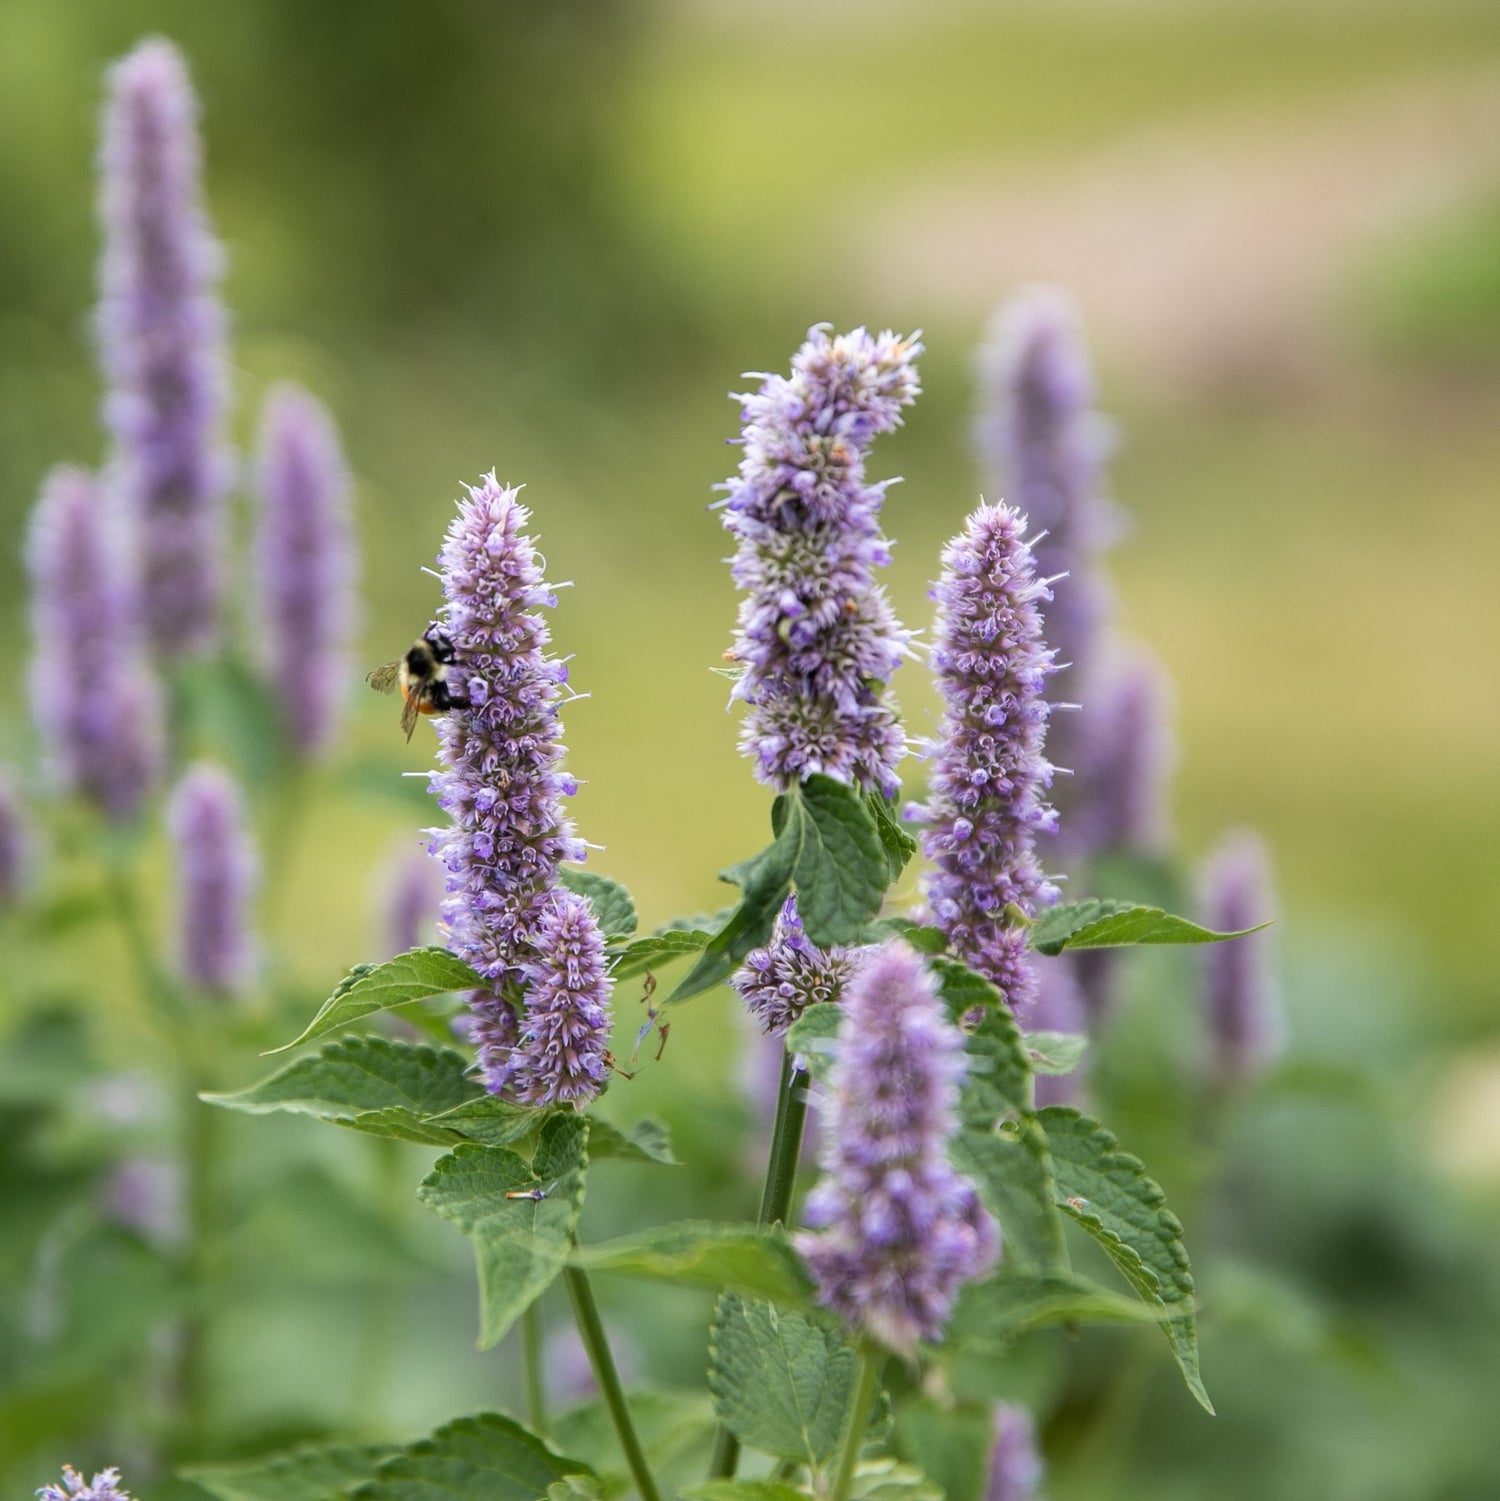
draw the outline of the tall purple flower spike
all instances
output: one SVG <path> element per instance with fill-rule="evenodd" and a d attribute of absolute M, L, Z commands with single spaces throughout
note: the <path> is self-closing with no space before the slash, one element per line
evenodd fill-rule
<path fill-rule="evenodd" d="M 127 549 L 117 527 L 105 515 L 99 485 L 86 470 L 63 466 L 47 476 L 27 541 L 27 563 L 32 585 L 33 658 L 29 694 L 49 764 L 64 790 L 79 792 L 118 822 L 138 813 L 161 771 L 162 756 L 159 688 L 144 656 L 136 598 L 128 580 Z"/>
<path fill-rule="evenodd" d="M 179 969 L 185 981 L 195 988 L 222 996 L 244 990 L 252 971 L 251 908 L 259 870 L 238 789 L 229 774 L 218 766 L 200 762 L 187 770 L 172 797 L 167 816 L 176 856 Z"/>
<path fill-rule="evenodd" d="M 220 437 L 226 400 L 225 314 L 218 297 L 223 255 L 209 228 L 202 200 L 198 109 L 180 53 L 164 39 L 145 40 L 110 71 L 100 156 L 100 204 L 104 235 L 98 327 L 101 357 L 108 388 L 104 416 L 115 445 L 111 470 L 136 529 L 148 638 L 159 655 L 171 657 L 208 648 L 218 637 L 225 496 L 231 468 Z"/>
<path fill-rule="evenodd" d="M 564 812 L 563 799 L 577 791 L 576 779 L 563 772 L 558 706 L 568 674 L 564 663 L 548 655 L 550 633 L 539 611 L 556 603 L 526 528 L 529 518 L 514 489 L 500 486 L 492 472 L 468 492 L 446 537 L 440 560 L 445 603 L 442 623 L 453 642 L 458 693 L 470 701 L 438 722 L 441 770 L 433 776 L 433 791 L 452 822 L 434 833 L 431 849 L 447 870 L 447 893 L 442 910 L 450 947 L 490 983 L 469 1000 L 476 1017 L 472 1028 L 487 1086 L 497 1092 L 507 1086 L 522 1056 L 514 1051 L 522 1029 L 550 1043 L 567 975 L 537 971 L 551 942 L 566 941 L 569 961 L 582 978 L 598 931 L 592 916 L 556 900 L 559 865 L 584 859 L 585 847 Z M 592 1081 L 594 1053 L 573 1040 L 581 1074 L 574 1076 L 564 1048 L 556 1086 L 581 1099 L 583 1078 Z M 514 1003 L 533 982 L 546 1003 L 539 1017 L 516 1018 Z M 580 1014 L 607 1006 L 608 984 L 589 990 L 574 995 Z M 547 1092 L 536 1076 L 527 1073 L 523 1088 L 535 1099 Z"/>
<path fill-rule="evenodd" d="M 72 1465 L 63 1465 L 62 1470 L 62 1484 L 52 1483 L 36 1489 L 37 1501 L 131 1501 L 130 1496 L 120 1487 L 120 1473 L 117 1468 L 111 1468 L 95 1473 L 91 1481 L 87 1481 Z"/>
<path fill-rule="evenodd" d="M 768 944 L 751 952 L 730 982 L 764 1032 L 777 1036 L 783 1035 L 810 1005 L 837 1001 L 855 963 L 850 950 L 838 947 L 824 951 L 815 946 L 805 935 L 794 895 L 787 897 Z"/>
<path fill-rule="evenodd" d="M 1022 1407 L 1001 1403 L 996 1406 L 994 1417 L 995 1443 L 985 1501 L 1038 1501 L 1044 1470 L 1036 1439 L 1035 1428 L 1029 1412 Z"/>
<path fill-rule="evenodd" d="M 823 1177 L 809 1198 L 804 1219 L 811 1229 L 795 1238 L 816 1282 L 818 1299 L 856 1329 L 909 1356 L 920 1340 L 938 1338 L 961 1285 L 990 1267 L 998 1251 L 998 1235 L 967 1180 L 954 1171 L 947 1156 L 964 1064 L 962 1035 L 945 1017 L 935 982 L 909 944 L 894 938 L 869 954 L 846 987 L 839 1052 L 832 1072 L 822 1159 Z"/>
<path fill-rule="evenodd" d="M 1001 307 L 979 361 L 984 406 L 977 432 L 989 490 L 1029 518 L 1039 576 L 1052 582 L 1053 595 L 1046 613 L 1046 631 L 1061 673 L 1060 690 L 1067 699 L 1083 701 L 1085 715 L 1091 711 L 1091 683 L 1110 602 L 1098 559 L 1116 531 L 1115 513 L 1104 497 L 1104 461 L 1111 445 L 1110 426 L 1095 412 L 1096 386 L 1075 303 L 1061 288 L 1027 287 Z M 1058 765 L 1074 767 L 1080 724 L 1065 720 L 1053 728 L 1053 755 Z M 1073 788 L 1063 800 L 1071 825 Z"/>
<path fill-rule="evenodd" d="M 346 697 L 348 649 L 354 623 L 356 560 L 348 478 L 335 425 L 323 404 L 294 384 L 273 387 L 262 411 L 255 486 L 259 505 L 257 547 L 259 615 L 269 669 L 296 753 L 309 759 L 327 750 L 336 737 Z"/>
<path fill-rule="evenodd" d="M 724 522 L 737 541 L 731 574 L 744 593 L 731 655 L 742 671 L 734 693 L 749 706 L 739 744 L 763 782 L 782 791 L 815 772 L 894 795 L 905 738 L 884 690 L 908 649 L 910 635 L 898 623 L 875 573 L 891 559 L 878 519 L 888 482 L 866 483 L 865 454 L 874 436 L 894 429 L 919 390 L 914 361 L 923 346 L 888 332 L 873 337 L 862 328 L 836 337 L 817 325 L 793 360 L 791 377 L 766 376 L 758 391 L 742 396 L 744 457 L 727 490 Z"/>
<path fill-rule="evenodd" d="M 1213 1075 L 1222 1084 L 1238 1084 L 1251 1078 L 1279 1055 L 1285 1042 L 1285 1021 L 1273 965 L 1273 947 L 1266 932 L 1206 947 L 1204 954 L 1204 995 Z M 1219 931 L 1239 931 L 1261 924 L 1275 915 L 1275 895 L 1269 855 L 1260 837 L 1249 831 L 1240 831 L 1226 838 L 1205 864 L 1200 879 L 1200 905 L 1205 923 Z"/>
<path fill-rule="evenodd" d="M 1012 1010 L 1023 1011 L 1033 998 L 1036 983 L 1022 928 L 1008 925 L 1003 909 L 1012 902 L 1028 916 L 1056 900 L 1057 890 L 1044 876 L 1035 851 L 1036 834 L 1056 826 L 1056 814 L 1044 800 L 1053 771 L 1043 752 L 1050 710 L 1043 694 L 1054 660 L 1042 639 L 1041 605 L 1049 595 L 1037 576 L 1023 516 L 1006 506 L 981 505 L 943 552 L 941 576 L 932 593 L 938 605 L 932 661 L 944 706 L 937 739 L 926 746 L 931 768 L 927 802 L 910 810 L 924 826 L 922 844 L 934 867 L 921 886 L 930 919 L 943 930 L 958 957 L 997 986 Z"/>
<path fill-rule="evenodd" d="M 32 859 L 32 834 L 15 789 L 9 776 L 0 769 L 0 911 L 15 906 L 30 880 Z"/>

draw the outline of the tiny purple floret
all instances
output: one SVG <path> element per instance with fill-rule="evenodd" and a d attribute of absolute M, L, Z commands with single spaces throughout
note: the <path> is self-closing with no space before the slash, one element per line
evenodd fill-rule
<path fill-rule="evenodd" d="M 225 769 L 201 762 L 187 771 L 171 799 L 167 816 L 176 857 L 179 970 L 187 983 L 205 992 L 226 996 L 244 990 L 252 972 L 251 907 L 259 870 L 238 788 Z"/>
<path fill-rule="evenodd" d="M 845 948 L 819 949 L 806 937 L 794 896 L 788 896 L 778 917 L 768 944 L 751 952 L 730 982 L 764 1032 L 780 1037 L 810 1005 L 837 1001 L 854 965 L 851 952 Z"/>
<path fill-rule="evenodd" d="M 805 1218 L 811 1229 L 795 1238 L 816 1282 L 819 1301 L 852 1326 L 910 1357 L 919 1341 L 939 1338 L 960 1286 L 992 1265 L 998 1250 L 998 1235 L 969 1182 L 955 1171 L 947 1159 L 964 1065 L 964 1037 L 946 1018 L 936 985 L 917 953 L 901 939 L 891 939 L 865 958 L 845 989 L 839 1051 L 831 1075 L 821 1163 L 824 1175 L 808 1200 Z"/>
<path fill-rule="evenodd" d="M 888 483 L 866 483 L 866 452 L 873 438 L 900 425 L 902 410 L 920 394 L 914 361 L 923 346 L 887 331 L 875 337 L 862 328 L 835 337 L 821 324 L 810 331 L 787 376 L 766 376 L 757 392 L 741 395 L 744 453 L 737 476 L 728 482 L 724 522 L 737 541 L 731 574 L 745 593 L 730 658 L 741 669 L 734 694 L 749 706 L 739 744 L 763 782 L 781 791 L 816 773 L 893 795 L 906 740 L 885 691 L 892 674 L 908 651 L 910 636 L 898 623 L 875 573 L 890 561 L 890 545 L 881 532 L 878 516 Z"/>
<path fill-rule="evenodd" d="M 72 1465 L 63 1465 L 62 1470 L 62 1484 L 52 1483 L 38 1488 L 35 1494 L 39 1501 L 131 1501 L 131 1496 L 120 1487 L 120 1471 L 113 1467 L 94 1474 L 91 1481 L 87 1481 Z"/>

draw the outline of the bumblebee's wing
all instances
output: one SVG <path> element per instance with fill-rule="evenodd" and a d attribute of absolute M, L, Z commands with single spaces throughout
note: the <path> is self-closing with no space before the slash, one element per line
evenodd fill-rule
<path fill-rule="evenodd" d="M 412 737 L 421 711 L 420 705 L 421 701 L 420 694 L 414 691 L 407 694 L 404 700 L 401 718 L 401 725 L 408 743 Z"/>
<path fill-rule="evenodd" d="M 389 693 L 396 687 L 399 675 L 400 659 L 382 665 L 368 673 L 366 681 L 371 688 L 378 692 Z"/>

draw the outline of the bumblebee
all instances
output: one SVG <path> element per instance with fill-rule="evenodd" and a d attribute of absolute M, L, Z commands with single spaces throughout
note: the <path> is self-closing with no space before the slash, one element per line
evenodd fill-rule
<path fill-rule="evenodd" d="M 401 658 L 378 667 L 367 675 L 368 686 L 385 694 L 399 686 L 404 699 L 400 723 L 408 741 L 412 738 L 418 716 L 441 714 L 455 708 L 469 707 L 469 698 L 451 686 L 449 673 L 456 656 L 451 638 L 434 621 Z"/>

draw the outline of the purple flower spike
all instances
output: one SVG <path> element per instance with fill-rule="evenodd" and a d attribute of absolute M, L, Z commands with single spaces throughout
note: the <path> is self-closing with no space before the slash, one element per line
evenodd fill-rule
<path fill-rule="evenodd" d="M 538 610 L 556 604 L 526 530 L 529 515 L 512 488 L 501 487 L 491 473 L 463 499 L 440 556 L 446 607 L 443 621 L 454 646 L 457 691 L 471 702 L 444 715 L 438 726 L 442 770 L 434 776 L 433 789 L 453 823 L 435 833 L 431 848 L 449 872 L 443 912 L 453 950 L 496 986 L 520 977 L 561 861 L 584 859 L 585 848 L 563 812 L 563 799 L 576 789 L 575 780 L 558 769 L 563 755 L 557 710 L 567 667 L 546 653 L 551 634 Z"/>
<path fill-rule="evenodd" d="M 991 339 L 980 354 L 985 413 L 979 424 L 979 441 L 991 491 L 1029 519 L 1039 577 L 1051 581 L 1053 596 L 1046 614 L 1047 638 L 1055 651 L 1065 696 L 1089 704 L 1091 679 L 1110 602 L 1098 561 L 1116 529 L 1113 508 L 1103 499 L 1105 458 L 1110 446 L 1109 425 L 1095 412 L 1096 386 L 1075 303 L 1061 288 L 1033 287 L 1024 290 L 999 309 Z M 1053 750 L 1059 765 L 1074 766 L 1079 727 L 1066 722 L 1055 728 Z"/>
<path fill-rule="evenodd" d="M 607 1080 L 611 982 L 608 977 L 604 938 L 587 902 L 580 895 L 558 888 L 542 912 L 535 938 L 536 958 L 527 965 L 526 1010 L 509 1083 L 522 1103 L 546 1106 L 562 1103 L 584 1104 L 598 1094 Z"/>
<path fill-rule="evenodd" d="M 130 1496 L 120 1486 L 120 1471 L 113 1467 L 94 1474 L 91 1481 L 86 1482 L 81 1474 L 70 1465 L 63 1465 L 62 1470 L 63 1484 L 52 1483 L 36 1489 L 37 1501 L 131 1501 Z"/>
<path fill-rule="evenodd" d="M 730 982 L 765 1033 L 781 1036 L 809 1005 L 837 1001 L 854 965 L 849 949 L 820 950 L 806 937 L 794 897 L 787 897 L 768 944 L 751 952 Z"/>
<path fill-rule="evenodd" d="M 520 1036 L 520 1024 L 514 1007 L 507 996 L 492 990 L 475 990 L 466 997 L 469 1015 L 454 1020 L 455 1030 L 476 1048 L 480 1074 L 489 1093 L 499 1095 L 507 1090 L 516 1061 L 516 1050 Z"/>
<path fill-rule="evenodd" d="M 198 109 L 181 56 L 169 42 L 152 38 L 112 68 L 103 123 L 100 202 L 105 240 L 97 327 L 108 388 L 104 417 L 115 444 L 114 470 L 138 534 L 148 638 L 159 655 L 174 656 L 211 647 L 218 633 L 223 504 L 231 468 L 220 438 L 226 394 L 225 315 L 217 295 L 223 257 L 208 225 L 202 201 Z"/>
<path fill-rule="evenodd" d="M 1229 1085 L 1246 1082 L 1277 1057 L 1285 1044 L 1285 1022 L 1272 962 L 1273 950 L 1267 933 L 1207 946 L 1204 955 L 1204 982 L 1212 1070 L 1218 1082 Z M 1268 852 L 1259 837 L 1247 830 L 1228 836 L 1202 868 L 1200 900 L 1205 923 L 1219 931 L 1242 931 L 1275 916 L 1275 895 Z"/>
<path fill-rule="evenodd" d="M 257 876 L 257 864 L 237 787 L 224 769 L 201 762 L 188 770 L 171 798 L 167 820 L 176 852 L 179 967 L 185 981 L 200 990 L 227 996 L 245 988 L 253 968 L 249 913 Z"/>
<path fill-rule="evenodd" d="M 767 376 L 756 393 L 742 395 L 744 454 L 737 477 L 728 482 L 725 525 L 738 541 L 731 573 L 744 594 L 731 656 L 742 669 L 734 694 L 749 706 L 740 743 L 761 781 L 782 791 L 816 772 L 893 795 L 906 741 L 884 689 L 908 649 L 910 635 L 898 623 L 874 573 L 890 561 L 890 545 L 880 531 L 879 513 L 887 483 L 866 484 L 865 453 L 873 437 L 901 425 L 901 411 L 920 393 L 914 362 L 923 346 L 888 332 L 875 337 L 861 329 L 835 337 L 818 325 L 793 360 L 791 377 Z"/>
<path fill-rule="evenodd" d="M 17 903 L 29 881 L 32 852 L 32 834 L 9 776 L 0 771 L 0 910 L 12 907 Z"/>
<path fill-rule="evenodd" d="M 123 539 L 107 523 L 95 477 L 81 469 L 63 466 L 47 477 L 28 539 L 27 560 L 31 583 L 35 653 L 29 690 L 48 758 L 64 789 L 81 793 L 117 821 L 137 813 L 159 774 L 162 757 L 159 690 L 144 657 Z"/>
<path fill-rule="evenodd" d="M 930 919 L 943 930 L 958 957 L 997 986 L 1012 1010 L 1023 1010 L 1033 998 L 1036 984 L 1022 929 L 1007 925 L 1003 909 L 1012 902 L 1028 915 L 1056 900 L 1057 889 L 1045 879 L 1034 850 L 1037 832 L 1056 828 L 1056 814 L 1042 798 L 1051 784 L 1052 767 L 1042 754 L 1050 710 L 1043 694 L 1054 660 L 1043 641 L 1040 606 L 1050 595 L 1037 576 L 1023 516 L 1004 506 L 981 505 L 943 552 L 941 576 L 933 592 L 938 608 L 932 662 L 945 705 L 938 738 L 926 747 L 932 763 L 927 803 L 911 811 L 924 825 L 923 846 L 934 867 L 922 884 Z"/>
<path fill-rule="evenodd" d="M 271 390 L 262 413 L 256 478 L 259 512 L 257 547 L 259 604 L 268 664 L 296 751 L 305 758 L 326 751 L 337 733 L 348 673 L 347 650 L 353 625 L 356 562 L 348 479 L 335 425 L 323 405 L 301 388 L 286 383 Z"/>
<path fill-rule="evenodd" d="M 438 942 L 436 928 L 444 888 L 442 868 L 423 847 L 401 850 L 391 861 L 384 874 L 380 903 L 382 919 L 380 941 L 383 948 L 393 955 Z"/>
<path fill-rule="evenodd" d="M 818 1285 L 818 1299 L 852 1325 L 909 1357 L 919 1340 L 938 1338 L 961 1284 L 981 1274 L 997 1256 L 998 1236 L 969 1183 L 952 1169 L 947 1153 L 964 1066 L 962 1034 L 946 1019 L 935 983 L 917 954 L 904 941 L 894 938 L 869 954 L 846 987 L 840 1049 L 832 1072 L 822 1162 L 824 1176 L 808 1200 L 805 1219 L 814 1232 L 798 1234 L 797 1243 Z"/>
<path fill-rule="evenodd" d="M 1023 1408 L 1003 1403 L 996 1406 L 994 1418 L 995 1444 L 993 1452 L 986 1501 L 1037 1501 L 1044 1472 L 1031 1415 Z"/>

